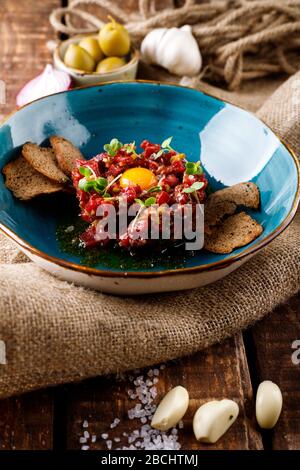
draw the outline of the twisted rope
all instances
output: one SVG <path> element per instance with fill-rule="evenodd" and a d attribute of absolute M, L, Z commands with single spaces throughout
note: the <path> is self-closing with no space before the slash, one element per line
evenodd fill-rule
<path fill-rule="evenodd" d="M 96 14 L 91 13 L 90 6 L 99 7 L 120 21 L 124 23 L 130 34 L 135 45 L 139 46 L 145 35 L 153 29 L 159 27 L 177 27 L 191 23 L 194 35 L 198 43 L 204 59 L 205 67 L 200 76 L 215 82 L 223 79 L 230 89 L 237 89 L 243 81 L 282 72 L 293 74 L 300 68 L 300 54 L 298 53 L 300 45 L 300 0 L 211 0 L 207 3 L 197 4 L 195 0 L 188 0 L 179 8 L 168 8 L 157 12 L 154 0 L 139 0 L 139 13 L 128 14 L 110 0 L 72 0 L 68 7 L 55 9 L 50 16 L 50 21 L 55 30 L 67 34 L 87 33 L 96 31 L 102 27 L 104 23 Z M 89 7 L 87 12 L 84 7 Z"/>

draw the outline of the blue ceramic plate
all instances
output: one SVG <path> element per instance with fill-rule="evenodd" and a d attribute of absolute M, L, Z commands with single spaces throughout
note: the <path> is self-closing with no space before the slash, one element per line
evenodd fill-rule
<path fill-rule="evenodd" d="M 216 255 L 202 250 L 195 255 L 176 259 L 146 258 L 139 264 L 126 260 L 126 255 L 111 254 L 93 264 L 78 254 L 64 251 L 57 238 L 57 227 L 63 211 L 70 212 L 64 197 L 51 196 L 28 203 L 17 201 L 5 186 L 2 173 L 0 177 L 0 227 L 7 235 L 18 243 L 23 251 L 42 267 L 65 279 L 107 292 L 120 293 L 141 293 L 185 289 L 210 283 L 231 272 L 285 229 L 291 221 L 296 211 L 299 200 L 299 170 L 296 158 L 268 127 L 251 114 L 241 109 L 195 90 L 172 85 L 142 82 L 127 82 L 94 86 L 61 93 L 38 100 L 24 107 L 9 118 L 0 129 L 0 164 L 1 168 L 10 160 L 18 155 L 23 142 L 47 143 L 47 138 L 53 134 L 62 135 L 80 148 L 87 158 L 100 152 L 104 144 L 114 137 L 126 142 L 135 141 L 139 143 L 145 138 L 159 143 L 169 136 L 173 136 L 173 147 L 187 154 L 189 160 L 201 160 L 213 189 L 245 181 L 253 181 L 260 187 L 262 211 L 252 214 L 264 227 L 262 235 L 251 244 L 228 255 Z"/>

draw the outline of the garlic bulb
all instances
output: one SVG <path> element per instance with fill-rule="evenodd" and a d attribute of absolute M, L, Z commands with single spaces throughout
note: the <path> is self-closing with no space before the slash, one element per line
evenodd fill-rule
<path fill-rule="evenodd" d="M 141 46 L 141 51 L 143 59 L 150 64 L 156 64 L 166 68 L 169 72 L 179 76 L 192 76 L 199 73 L 202 65 L 202 57 L 196 40 L 193 35 L 191 26 L 187 25 L 178 28 L 174 27 L 169 29 L 165 28 L 160 28 L 152 30 L 144 39 Z"/>
<path fill-rule="evenodd" d="M 144 61 L 150 64 L 154 64 L 157 63 L 157 59 L 156 52 L 160 41 L 167 30 L 167 28 L 157 28 L 148 33 L 144 39 L 141 45 L 141 51 Z"/>

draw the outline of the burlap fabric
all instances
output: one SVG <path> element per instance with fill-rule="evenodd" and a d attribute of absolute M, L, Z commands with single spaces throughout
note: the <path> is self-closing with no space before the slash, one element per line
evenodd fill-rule
<path fill-rule="evenodd" d="M 26 260 L 12 244 L 1 235 L 0 294 L 0 337 L 6 344 L 7 365 L 0 365 L 0 396 L 4 397 L 33 389 L 107 373 L 126 370 L 190 354 L 217 342 L 254 323 L 298 291 L 300 284 L 300 219 L 298 215 L 290 228 L 244 266 L 226 278 L 208 287 L 183 292 L 134 298 L 121 298 L 102 294 L 68 284 L 53 277 Z M 290 79 L 260 108 L 258 115 L 271 125 L 300 154 L 300 100 L 296 93 L 300 88 L 300 72 Z M 244 91 L 238 95 L 226 92 L 226 97 L 233 101 L 251 103 L 251 109 L 256 108 L 264 97 L 263 89 L 269 90 L 272 84 L 266 88 L 258 82 L 250 94 Z M 215 95 L 219 90 L 209 88 Z M 224 98 L 224 92 L 218 93 Z"/>

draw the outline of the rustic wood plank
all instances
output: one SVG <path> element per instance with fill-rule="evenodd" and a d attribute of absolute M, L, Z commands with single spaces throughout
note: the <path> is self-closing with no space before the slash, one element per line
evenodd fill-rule
<path fill-rule="evenodd" d="M 300 398 L 300 363 L 293 363 L 292 359 L 292 355 L 297 350 L 292 348 L 293 341 L 300 340 L 300 295 L 294 297 L 286 304 L 278 308 L 270 315 L 254 327 L 251 332 L 255 349 L 255 368 L 252 372 L 258 383 L 264 380 L 271 380 L 278 384 L 282 391 L 283 395 L 283 409 L 282 414 L 274 430 L 270 431 L 264 432 L 264 438 L 267 444 L 277 450 L 291 450 L 300 449 L 300 410 L 299 406 Z M 300 358 L 300 352 L 294 356 L 299 362 Z M 298 342 L 298 351 L 300 347 Z"/>
<path fill-rule="evenodd" d="M 252 400 L 252 391 L 243 342 L 240 334 L 233 338 L 188 358 L 168 363 L 166 368 L 160 372 L 159 381 L 157 385 L 158 395 L 156 402 L 171 388 L 180 384 L 186 387 L 190 394 L 190 404 L 189 409 L 184 419 L 184 429 L 179 431 L 179 441 L 184 449 L 262 449 L 261 438 L 253 423 Z M 129 399 L 126 391 L 133 386 L 128 380 L 122 381 L 117 381 L 113 378 L 99 378 L 65 388 L 65 406 L 68 423 L 67 434 L 67 449 L 80 449 L 79 438 L 83 432 L 82 424 L 85 419 L 89 422 L 88 433 L 97 435 L 97 442 L 90 445 L 92 449 L 106 449 L 106 444 L 99 436 L 103 433 L 108 432 L 110 437 L 122 436 L 123 432 L 130 432 L 141 427 L 139 420 L 128 420 L 127 411 L 134 406 L 135 402 Z M 203 403 L 211 399 L 219 399 L 227 397 L 237 401 L 240 408 L 239 418 L 229 431 L 219 442 L 212 446 L 197 443 L 193 435 L 192 426 L 193 415 L 198 407 Z M 120 425 L 114 430 L 110 430 L 110 425 L 116 417 L 121 419 Z M 126 439 L 122 438 L 122 443 L 126 446 Z M 115 443 L 113 447 L 117 448 L 121 444 Z"/>
<path fill-rule="evenodd" d="M 59 0 L 29 0 L 25 3 L 8 0 L 1 0 L 0 15 L 0 41 L 1 45 L 0 66 L 0 79 L 6 82 L 6 105 L 0 104 L 0 115 L 4 116 L 15 108 L 15 98 L 18 91 L 25 82 L 41 71 L 45 63 L 51 61 L 51 55 L 46 46 L 46 41 L 54 37 L 48 18 L 50 11 L 61 4 Z M 25 395 L 19 398 L 13 398 L 0 401 L 0 449 L 18 449 L 33 450 L 52 449 L 53 407 L 53 391 L 43 391 Z"/>
<path fill-rule="evenodd" d="M 0 450 L 48 450 L 52 448 L 52 431 L 53 405 L 52 392 L 44 392 L 31 393 L 23 396 L 0 401 Z"/>
<path fill-rule="evenodd" d="M 0 115 L 4 116 L 10 112 L 15 108 L 15 98 L 18 91 L 29 79 L 37 75 L 42 69 L 47 62 L 51 62 L 51 54 L 46 46 L 46 42 L 55 37 L 48 19 L 50 13 L 53 8 L 60 6 L 60 0 L 29 0 L 25 2 L 27 3 L 8 0 L 1 0 L 0 15 L 0 35 L 1 41 L 0 70 L 0 79 L 5 81 L 6 87 L 6 105 L 0 105 Z"/>

